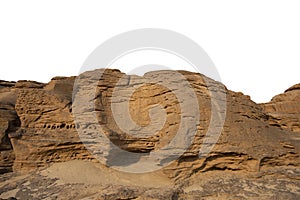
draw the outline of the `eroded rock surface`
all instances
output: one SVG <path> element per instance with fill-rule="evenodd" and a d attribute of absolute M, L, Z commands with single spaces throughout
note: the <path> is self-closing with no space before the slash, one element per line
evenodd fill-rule
<path fill-rule="evenodd" d="M 17 97 L 16 90 L 14 89 L 15 83 L 11 82 L 0 81 L 0 174 L 2 173 L 11 172 L 15 157 L 11 142 L 9 138 L 9 134 L 15 132 L 20 126 L 20 121 L 17 114 L 15 110 L 15 106 Z"/>
<path fill-rule="evenodd" d="M 72 100 L 72 92 L 74 77 L 68 78 L 61 77 L 52 79 L 48 84 L 41 85 L 36 83 L 32 84 L 25 84 L 30 87 L 25 87 L 18 88 L 18 96 L 15 108 L 18 115 L 21 121 L 21 127 L 15 135 L 11 135 L 11 141 L 13 145 L 15 154 L 14 171 L 27 171 L 46 166 L 50 163 L 55 162 L 67 161 L 74 159 L 89 159 L 90 157 L 89 153 L 85 149 L 78 136 L 73 119 L 71 110 Z"/>
<path fill-rule="evenodd" d="M 182 75 L 183 79 L 170 79 L 175 76 L 174 71 L 162 71 L 150 72 L 142 77 L 125 74 L 117 70 L 98 70 L 84 73 L 78 77 L 56 77 L 46 84 L 29 81 L 21 81 L 14 83 L 0 81 L 0 130 L 1 144 L 0 172 L 5 174 L 1 178 L 3 182 L 0 186 L 0 198 L 7 198 L 12 194 L 20 199 L 119 199 L 262 199 L 298 199 L 300 192 L 299 168 L 300 164 L 299 105 L 299 85 L 293 86 L 284 93 L 273 98 L 271 102 L 259 105 L 252 101 L 248 96 L 228 90 L 221 84 L 199 74 L 183 71 L 176 72 Z M 170 143 L 182 125 L 183 118 L 194 118 L 189 114 L 199 108 L 200 117 L 195 126 L 195 133 L 192 138 L 188 133 L 182 137 L 182 141 L 191 140 L 191 144 L 177 159 L 153 173 L 139 177 L 131 173 L 120 172 L 103 166 L 129 166 L 142 159 L 141 155 L 149 155 L 160 150 Z M 216 102 L 222 102 L 226 107 L 226 117 L 216 144 L 208 155 L 199 157 L 199 151 L 203 145 L 209 129 L 217 131 L 218 127 L 210 126 L 212 119 L 212 105 Z M 196 103 L 181 108 L 182 100 L 174 94 L 186 94 L 182 89 L 187 80 L 196 96 Z M 111 146 L 101 142 L 103 137 L 107 138 L 116 146 L 127 152 L 136 153 L 136 157 L 123 156 Z M 128 119 L 117 121 L 116 111 L 128 112 L 135 125 L 134 129 L 130 128 Z M 150 83 L 146 80 L 156 80 L 158 76 L 163 78 L 162 82 L 171 82 L 179 88 L 171 89 L 160 84 Z M 155 163 L 154 167 L 163 166 L 171 157 Z M 211 100 L 212 91 L 221 92 Z M 124 107 L 124 99 L 129 99 L 128 108 Z M 158 177 L 161 179 L 160 183 L 152 184 Z M 81 86 L 73 89 L 74 81 Z M 175 154 L 178 149 L 168 151 Z M 93 172 L 94 176 L 85 171 Z M 130 129 L 130 134 L 125 130 Z M 104 134 L 99 136 L 100 131 Z M 22 171 L 22 176 L 18 175 Z"/>
<path fill-rule="evenodd" d="M 280 127 L 283 129 L 289 130 L 291 131 L 300 133 L 300 105 L 299 101 L 300 97 L 300 84 L 296 84 L 288 89 L 282 94 L 280 94 L 274 97 L 270 102 L 263 104 L 262 105 L 268 115 L 270 125 Z"/>

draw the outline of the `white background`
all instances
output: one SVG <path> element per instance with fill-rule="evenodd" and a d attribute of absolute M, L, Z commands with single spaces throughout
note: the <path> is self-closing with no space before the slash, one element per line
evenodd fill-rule
<path fill-rule="evenodd" d="M 192 0 L 185 1 L 167 0 L 156 0 L 146 1 L 140 0 L 78 1 L 74 0 L 68 1 L 12 1 L 0 1 L 0 79 L 11 80 L 29 79 L 44 82 L 48 82 L 52 77 L 60 75 L 68 76 L 77 75 L 82 64 L 89 54 L 100 44 L 111 37 L 126 31 L 141 28 L 160 28 L 169 29 L 183 34 L 195 41 L 206 51 L 214 62 L 220 74 L 223 83 L 231 90 L 240 91 L 251 96 L 254 101 L 259 102 L 269 101 L 273 96 L 282 92 L 293 84 L 300 83 L 299 73 L 300 59 L 300 7 L 298 1 L 283 0 L 279 1 L 273 0 L 269 1 L 257 0 L 246 1 L 236 0 L 212 0 L 208 1 Z"/>

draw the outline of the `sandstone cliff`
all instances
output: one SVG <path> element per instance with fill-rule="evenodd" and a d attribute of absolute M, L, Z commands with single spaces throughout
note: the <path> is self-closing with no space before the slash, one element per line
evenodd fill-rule
<path fill-rule="evenodd" d="M 273 126 L 281 127 L 282 129 L 289 130 L 291 131 L 300 133 L 300 106 L 299 102 L 300 96 L 300 84 L 296 84 L 288 89 L 282 94 L 280 94 L 274 97 L 270 102 L 263 104 L 262 105 L 268 115 L 269 119 L 269 124 Z"/>
<path fill-rule="evenodd" d="M 79 129 L 87 130 L 93 140 L 96 125 L 92 121 L 84 127 L 77 127 L 72 110 L 72 94 L 75 77 L 56 77 L 46 84 L 29 81 L 20 81 L 16 83 L 0 81 L 0 148 L 1 152 L 0 163 L 0 173 L 13 172 L 2 176 L 4 184 L 0 185 L 0 192 L 9 196 L 7 192 L 15 190 L 17 197 L 36 199 L 55 196 L 60 199 L 68 198 L 73 199 L 87 197 L 103 199 L 226 199 L 260 198 L 269 199 L 277 197 L 295 199 L 299 198 L 300 134 L 299 85 L 292 86 L 284 93 L 273 98 L 271 102 L 259 105 L 252 101 L 248 96 L 228 90 L 222 84 L 195 73 L 180 71 L 192 87 L 197 97 L 200 118 L 196 128 L 196 135 L 188 149 L 175 161 L 152 174 L 138 176 L 121 173 L 102 166 L 95 167 L 88 164 L 81 164 L 78 160 L 98 162 L 94 152 L 88 151 L 78 134 Z M 180 125 L 182 110 L 178 99 L 170 89 L 154 84 L 145 84 L 145 77 L 127 75 L 117 70 L 105 70 L 95 90 L 95 99 L 88 99 L 95 102 L 95 111 L 83 107 L 81 117 L 87 118 L 86 113 L 93 112 L 104 133 L 114 144 L 127 151 L 137 153 L 150 153 L 158 150 L 170 142 Z M 135 87 L 135 91 L 130 98 L 130 114 L 137 124 L 144 126 L 154 123 L 153 136 L 141 137 L 127 134 L 117 125 L 112 112 L 112 105 L 121 103 L 123 97 L 111 100 L 115 87 L 120 88 L 121 94 L 128 94 L 125 92 Z M 199 158 L 199 150 L 203 144 L 211 119 L 211 90 L 217 90 L 224 87 L 226 111 L 226 119 L 219 139 L 209 155 Z M 166 113 L 165 122 L 160 130 L 155 129 L 164 118 L 160 114 L 154 117 L 159 120 L 150 122 L 149 109 L 158 105 L 162 106 Z M 35 173 L 52 166 L 41 173 L 26 176 L 30 183 L 26 183 L 23 179 L 10 182 L 20 172 L 27 174 L 30 170 Z M 118 164 L 118 155 L 110 151 L 104 161 L 106 165 Z M 148 72 L 147 77 L 153 80 L 159 74 L 164 76 L 167 81 L 173 71 Z M 27 188 L 41 184 L 41 180 L 50 185 L 48 190 L 40 187 L 38 195 Z M 90 87 L 90 71 L 80 75 L 80 80 L 86 87 Z M 72 187 L 82 190 L 82 181 L 92 186 L 83 193 L 72 193 Z M 56 179 L 63 179 L 64 191 L 71 191 L 68 197 L 63 195 L 57 184 Z M 82 173 L 87 168 L 102 177 L 100 181 L 91 174 Z M 179 79 L 175 84 L 180 88 L 184 83 Z M 70 177 L 79 176 L 76 180 L 64 177 L 68 172 Z M 150 184 L 159 177 L 162 179 L 156 185 Z M 196 108 L 194 104 L 185 108 L 190 111 Z M 278 176 L 282 178 L 277 184 L 273 183 Z M 211 82 L 211 88 L 207 88 L 207 81 Z M 99 149 L 98 154 L 108 153 Z M 65 168 L 63 176 L 59 171 Z M 135 181 L 141 182 L 136 186 Z M 81 179 L 87 176 L 91 178 Z M 107 173 L 112 175 L 106 177 Z"/>
<path fill-rule="evenodd" d="M 0 173 L 11 172 L 13 163 L 15 158 L 13 150 L 10 139 L 9 140 L 8 134 L 16 131 L 20 126 L 20 121 L 17 114 L 15 110 L 15 105 L 17 96 L 15 89 L 14 90 L 15 84 L 14 82 L 10 82 L 0 81 L 0 137 L 0 149 L 1 153 L 0 158 Z"/>

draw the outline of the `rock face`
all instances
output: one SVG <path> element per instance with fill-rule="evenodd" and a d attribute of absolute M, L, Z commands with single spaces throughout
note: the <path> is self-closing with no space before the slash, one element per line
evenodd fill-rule
<path fill-rule="evenodd" d="M 0 198 L 8 198 L 10 194 L 22 199 L 40 199 L 44 198 L 73 199 L 197 199 L 270 199 L 279 198 L 298 199 L 300 188 L 299 170 L 300 162 L 300 134 L 299 85 L 293 86 L 284 93 L 273 98 L 271 102 L 259 105 L 252 101 L 249 96 L 227 90 L 224 85 L 199 74 L 183 71 L 178 71 L 184 78 L 174 80 L 170 78 L 175 76 L 175 71 L 162 71 L 150 72 L 142 77 L 125 74 L 117 70 L 99 70 L 84 73 L 77 77 L 55 77 L 47 84 L 28 81 L 20 81 L 16 83 L 0 82 L 0 130 L 1 144 L 0 172 L 5 174 L 0 178 L 3 182 L 0 186 Z M 130 166 L 143 159 L 140 155 L 150 155 L 168 145 L 185 124 L 184 120 L 196 120 L 191 114 L 198 109 L 201 117 L 195 121 L 195 136 L 184 135 L 181 141 L 191 140 L 190 146 L 175 160 L 164 166 L 170 157 L 151 166 L 160 169 L 147 175 L 135 175 L 131 173 L 119 172 L 103 165 L 122 167 Z M 224 125 L 220 128 L 212 126 L 212 105 L 218 101 L 227 107 Z M 210 153 L 199 158 L 199 151 L 205 141 L 209 129 L 222 131 Z M 196 103 L 183 104 L 178 94 L 185 96 L 191 95 L 180 89 L 187 83 L 188 82 L 196 96 Z M 123 156 L 111 146 L 115 145 L 127 152 L 135 153 L 136 157 Z M 108 145 L 101 142 L 103 135 L 99 137 L 100 130 L 112 143 Z M 131 128 L 130 122 L 121 113 L 130 113 L 130 117 L 136 126 Z M 160 76 L 164 80 L 157 85 L 146 80 L 156 80 Z M 172 82 L 174 89 L 163 86 L 162 82 Z M 15 173 L 5 173 L 11 171 L 24 173 L 26 177 L 21 178 Z M 211 98 L 212 91 L 221 91 L 221 94 Z M 102 74 L 100 80 L 94 81 L 94 74 Z M 72 93 L 82 98 L 82 102 L 76 98 L 72 102 Z M 169 152 L 176 154 L 178 149 L 171 147 Z M 74 81 L 83 85 L 73 89 Z M 150 183 L 159 178 L 161 182 L 154 184 Z M 83 193 L 72 193 L 74 189 Z M 128 110 L 125 102 L 128 98 Z M 219 98 L 224 95 L 227 99 Z M 27 171 L 33 172 L 30 176 Z M 63 181 L 58 184 L 56 180 Z"/>
<path fill-rule="evenodd" d="M 296 84 L 288 89 L 282 94 L 280 94 L 274 97 L 270 102 L 263 104 L 262 105 L 264 109 L 268 115 L 269 119 L 269 124 L 273 126 L 281 127 L 282 129 L 289 130 L 291 131 L 300 133 L 300 106 L 299 102 L 300 96 L 300 84 Z"/>
<path fill-rule="evenodd" d="M 57 77 L 51 80 L 48 84 L 28 83 L 17 84 L 18 96 L 15 108 L 18 115 L 21 121 L 21 127 L 16 133 L 10 135 L 15 154 L 14 171 L 26 171 L 41 167 L 53 162 L 67 161 L 73 159 L 88 159 L 89 155 L 80 140 L 76 131 L 71 111 L 72 99 L 72 92 L 74 77 L 69 78 Z"/>
<path fill-rule="evenodd" d="M 0 173 L 11 172 L 14 160 L 14 154 L 10 140 L 8 134 L 16 131 L 20 126 L 20 121 L 18 116 L 15 110 L 15 105 L 17 97 L 16 92 L 14 88 L 15 84 L 14 82 L 10 82 L 0 81 L 0 154 Z"/>

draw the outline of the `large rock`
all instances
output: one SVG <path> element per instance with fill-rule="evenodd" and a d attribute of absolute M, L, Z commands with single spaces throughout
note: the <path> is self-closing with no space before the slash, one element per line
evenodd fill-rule
<path fill-rule="evenodd" d="M 16 131 L 20 126 L 20 121 L 15 110 L 15 106 L 17 95 L 15 89 L 14 90 L 15 83 L 11 82 L 0 81 L 0 173 L 11 172 L 14 160 L 14 154 L 11 143 L 8 136 L 11 133 Z"/>
<path fill-rule="evenodd" d="M 25 199 L 40 199 L 54 195 L 59 199 L 81 199 L 85 197 L 95 199 L 229 199 L 262 198 L 267 199 L 282 198 L 295 199 L 299 196 L 300 136 L 297 128 L 299 121 L 299 87 L 296 85 L 266 104 L 258 105 L 245 95 L 228 90 L 220 83 L 198 74 L 184 71 L 162 71 L 150 72 L 143 76 L 127 75 L 117 70 L 98 70 L 81 74 L 76 80 L 76 86 L 73 92 L 75 77 L 55 77 L 47 84 L 23 81 L 16 84 L 4 83 L 0 92 L 0 102 L 3 107 L 1 117 L 1 132 L 5 142 L 1 145 L 6 147 L 6 151 L 15 153 L 14 172 L 37 171 L 25 178 L 18 178 L 13 174 L 2 177 L 3 183 L 0 187 L 0 192 L 5 193 L 0 198 L 7 198 L 14 191 L 17 197 Z M 199 110 L 200 116 L 195 125 L 195 133 L 192 138 L 188 133 L 194 129 L 189 130 L 176 142 L 183 143 L 191 139 L 191 143 L 179 158 L 164 166 L 172 156 L 155 163 L 152 167 L 163 168 L 152 173 L 139 176 L 113 170 L 102 164 L 119 168 L 133 166 L 137 161 L 145 159 L 140 155 L 150 155 L 164 148 L 189 121 L 197 118 L 191 114 Z M 199 158 L 199 151 L 207 142 L 207 130 L 222 131 L 210 153 Z M 216 102 L 226 105 L 226 117 L 223 127 L 215 127 L 212 108 L 220 111 L 213 114 L 221 117 L 223 111 Z M 189 102 L 191 93 L 185 91 L 187 80 L 196 96 L 196 102 Z M 135 157 L 124 156 L 112 146 L 114 145 L 128 152 L 134 153 Z M 90 164 L 70 160 L 81 160 L 98 162 L 97 157 L 101 162 L 96 168 Z M 167 152 L 175 156 L 180 148 L 169 148 Z M 113 144 L 102 143 L 103 137 L 108 138 Z M 150 180 L 159 178 L 161 183 L 152 184 Z M 158 84 L 150 83 L 159 77 L 163 78 Z M 170 82 L 175 88 L 171 89 L 163 85 Z M 179 72 L 183 78 L 174 79 Z M 274 121 L 275 112 L 280 120 Z M 211 99 L 213 92 L 219 93 Z M 189 96 L 182 100 L 180 96 Z M 62 181 L 56 186 L 56 180 Z M 72 91 L 75 98 L 72 102 Z M 40 173 L 41 168 L 47 170 Z M 75 191 L 85 191 L 79 194 Z M 92 185 L 88 190 L 87 185 Z"/>
<path fill-rule="evenodd" d="M 299 142 L 292 139 L 293 135 L 289 132 L 284 133 L 278 128 L 269 126 L 268 116 L 261 107 L 242 94 L 228 91 L 226 103 L 227 107 L 225 124 L 218 142 L 209 156 L 199 159 L 198 155 L 211 119 L 211 105 L 210 94 L 202 75 L 182 71 L 180 72 L 192 86 L 197 96 L 201 116 L 193 144 L 176 162 L 164 169 L 169 176 L 176 179 L 185 178 L 198 171 L 223 170 L 258 171 L 262 168 L 285 165 L 299 165 Z M 84 104 L 79 104 L 81 115 L 79 116 L 89 121 L 80 127 L 88 132 L 87 135 L 96 141 L 98 136 L 97 131 L 103 131 L 110 140 L 116 145 L 127 151 L 138 153 L 145 153 L 158 150 L 166 145 L 174 136 L 179 128 L 182 111 L 178 101 L 170 89 L 154 84 L 145 84 L 145 78 L 136 76 L 128 76 L 116 70 L 87 72 L 80 76 L 82 94 L 86 96 L 88 91 L 94 93 L 87 101 L 91 102 L 95 101 L 95 113 L 98 120 L 89 119 L 92 110 Z M 15 170 L 28 169 L 44 166 L 48 163 L 66 161 L 72 159 L 93 159 L 82 144 L 75 128 L 74 120 L 71 111 L 71 99 L 74 77 L 68 78 L 55 78 L 44 87 L 32 87 L 19 89 L 16 110 L 21 121 L 21 130 L 12 140 L 16 155 Z M 141 137 L 128 134 L 118 125 L 112 112 L 114 104 L 120 104 L 126 98 L 131 98 L 129 107 L 132 118 L 138 125 L 145 126 L 151 123 L 148 113 L 150 108 L 160 105 L 164 108 L 167 114 L 165 122 L 160 130 L 153 130 L 153 135 L 148 137 Z M 103 161 L 108 165 L 117 164 L 119 155 L 110 151 Z M 158 75 L 165 74 L 164 79 L 168 81 L 171 71 L 153 72 L 146 75 L 154 80 Z M 91 75 L 101 72 L 102 76 L 95 89 L 91 89 L 92 79 Z M 212 82 L 211 91 L 223 86 L 219 83 Z M 113 93 L 117 87 L 120 92 L 117 99 L 112 100 Z M 106 146 L 102 146 L 96 153 L 105 154 Z M 131 97 L 127 96 L 132 88 L 136 88 Z M 179 80 L 176 83 L 179 89 L 184 82 Z M 102 130 L 95 129 L 97 123 L 101 124 Z M 154 127 L 159 127 L 159 119 L 155 123 Z M 190 160 L 195 160 L 197 164 Z"/>
<path fill-rule="evenodd" d="M 280 94 L 272 98 L 273 99 L 269 102 L 264 104 L 261 104 L 265 111 L 268 115 L 268 120 L 270 125 L 272 126 L 276 126 L 286 130 L 290 130 L 291 131 L 300 133 L 300 106 L 299 102 L 300 98 L 300 84 L 296 84 L 288 89 L 282 94 Z"/>
<path fill-rule="evenodd" d="M 10 135 L 15 154 L 14 171 L 26 171 L 35 169 L 39 167 L 47 166 L 49 163 L 66 161 L 74 159 L 89 159 L 90 155 L 85 149 L 79 138 L 75 128 L 71 111 L 72 99 L 72 89 L 74 80 L 74 76 L 70 78 L 55 78 L 50 82 L 42 87 L 41 84 L 27 84 L 18 89 L 18 97 L 16 105 L 16 110 L 21 121 L 21 127 L 16 133 Z"/>
<path fill-rule="evenodd" d="M 193 143 L 187 151 L 176 161 L 163 170 L 171 178 L 177 180 L 184 179 L 197 172 L 204 172 L 212 170 L 249 171 L 257 172 L 264 169 L 276 166 L 283 166 L 290 165 L 299 166 L 300 162 L 299 157 L 299 141 L 293 139 L 295 135 L 289 132 L 285 132 L 275 127 L 269 126 L 268 121 L 268 117 L 260 106 L 251 101 L 249 97 L 242 94 L 226 90 L 227 96 L 226 103 L 227 107 L 225 124 L 219 139 L 213 150 L 207 157 L 199 159 L 199 150 L 203 143 L 203 139 L 208 129 L 211 118 L 211 106 L 210 93 L 205 82 L 210 80 L 198 74 L 181 71 L 182 75 L 189 81 L 197 95 L 200 112 L 200 122 Z M 118 146 L 128 151 L 137 152 L 149 152 L 158 150 L 171 141 L 178 129 L 180 122 L 181 109 L 176 98 L 170 89 L 165 88 L 158 85 L 144 85 L 145 81 L 143 77 L 133 76 L 128 76 L 118 71 L 111 71 L 107 70 L 100 73 L 102 77 L 95 90 L 89 90 L 95 71 L 83 74 L 80 78 L 84 95 L 88 95 L 87 91 L 96 92 L 91 98 L 97 97 L 96 102 L 96 114 L 102 127 L 102 131 Z M 125 133 L 117 124 L 114 118 L 112 111 L 113 104 L 118 104 L 123 102 L 125 98 L 130 98 L 130 113 L 133 120 L 142 125 L 146 125 L 152 123 L 148 114 L 149 108 L 160 104 L 164 107 L 167 114 L 165 123 L 162 129 L 158 131 L 154 130 L 153 136 L 144 138 L 134 137 Z M 149 79 L 154 80 L 158 75 L 165 74 L 164 79 L 171 81 L 170 76 L 174 76 L 171 71 L 148 72 Z M 100 135 L 95 134 L 101 130 L 95 130 L 96 126 L 91 118 L 84 129 L 93 131 L 88 131 L 88 136 L 95 135 L 94 140 Z M 111 153 L 104 162 L 109 165 L 113 164 L 115 158 L 120 160 L 120 155 Z M 81 112 L 84 119 L 89 119 L 89 114 L 91 108 L 85 108 L 78 104 L 82 108 Z M 224 87 L 220 83 L 212 81 L 210 90 L 216 90 L 220 87 Z M 111 99 L 116 88 L 120 90 L 119 94 L 123 94 L 113 101 Z M 130 97 L 126 96 L 131 88 L 135 88 L 135 93 Z M 177 80 L 178 89 L 183 86 L 183 81 Z M 190 105 L 187 109 L 191 109 L 196 105 Z M 126 164 L 131 164 L 128 159 Z M 91 101 L 94 99 L 89 99 L 86 101 Z M 100 154 L 105 154 L 105 152 L 100 152 Z"/>

